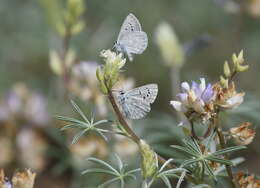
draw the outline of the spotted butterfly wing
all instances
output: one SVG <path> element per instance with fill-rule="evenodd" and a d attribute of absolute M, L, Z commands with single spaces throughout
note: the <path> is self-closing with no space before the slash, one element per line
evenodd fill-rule
<path fill-rule="evenodd" d="M 141 54 L 147 48 L 148 42 L 148 38 L 146 33 L 142 31 L 141 25 L 137 18 L 132 14 L 129 14 L 124 21 L 122 26 L 121 27 L 117 40 L 114 47 L 118 50 L 117 51 L 125 53 L 128 57 L 131 62 L 133 59 L 133 54 Z"/>
<path fill-rule="evenodd" d="M 120 41 L 119 40 L 124 33 L 139 31 L 142 31 L 140 22 L 139 21 L 131 12 L 125 19 L 122 25 L 118 36 L 118 40 L 116 41 Z"/>
<path fill-rule="evenodd" d="M 158 91 L 158 87 L 157 84 L 147 84 L 149 85 L 142 86 L 134 89 L 127 92 L 122 92 L 117 96 L 117 100 L 119 104 L 121 111 L 126 118 L 133 119 L 140 119 L 146 116 L 146 115 L 151 109 L 150 104 L 152 104 L 155 100 L 157 96 Z"/>
<path fill-rule="evenodd" d="M 147 48 L 148 42 L 148 38 L 146 33 L 142 31 L 137 31 L 139 32 L 129 32 L 122 35 L 120 39 L 120 44 L 122 44 L 124 48 L 125 53 L 127 54 L 130 61 L 134 60 L 133 59 L 133 54 L 142 54 L 145 49 Z"/>

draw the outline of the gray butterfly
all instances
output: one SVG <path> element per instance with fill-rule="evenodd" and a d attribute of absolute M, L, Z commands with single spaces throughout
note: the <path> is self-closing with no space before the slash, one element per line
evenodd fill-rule
<path fill-rule="evenodd" d="M 130 13 L 125 19 L 122 26 L 121 27 L 117 40 L 114 46 L 118 52 L 121 52 L 127 55 L 130 61 L 133 61 L 133 54 L 142 54 L 145 49 L 147 48 L 148 42 L 148 38 L 146 33 L 142 31 L 140 22 L 138 20 L 134 15 Z"/>
<path fill-rule="evenodd" d="M 151 109 L 150 104 L 152 104 L 155 100 L 157 96 L 158 91 L 158 87 L 157 84 L 149 84 L 134 89 L 126 92 L 122 90 L 117 92 L 117 97 L 116 95 L 117 102 L 119 105 L 121 111 L 126 118 L 133 119 L 140 119 L 146 116 L 146 115 Z"/>

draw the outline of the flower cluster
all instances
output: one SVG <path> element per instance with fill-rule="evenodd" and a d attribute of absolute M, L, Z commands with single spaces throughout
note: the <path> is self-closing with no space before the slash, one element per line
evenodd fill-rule
<path fill-rule="evenodd" d="M 101 52 L 101 57 L 103 57 L 105 62 L 106 63 L 102 66 L 97 68 L 96 73 L 98 79 L 100 84 L 101 91 L 106 94 L 107 94 L 110 89 L 116 84 L 119 78 L 119 73 L 121 68 L 125 65 L 126 61 L 126 60 L 120 52 L 120 54 L 116 54 L 116 53 L 109 50 L 106 50 Z"/>
<path fill-rule="evenodd" d="M 258 179 L 256 179 L 255 175 L 247 175 L 243 172 L 241 171 L 236 174 L 235 178 L 241 188 L 256 188 L 260 187 L 260 180 Z"/>
<path fill-rule="evenodd" d="M 200 79 L 200 84 L 193 81 L 191 86 L 186 82 L 181 83 L 181 93 L 177 94 L 177 101 L 171 101 L 170 104 L 178 111 L 184 113 L 187 118 L 191 121 L 199 119 L 205 123 L 214 116 L 220 111 L 231 109 L 238 107 L 243 102 L 245 94 L 242 92 L 240 93 L 236 91 L 235 85 L 232 79 L 237 73 L 246 71 L 249 66 L 244 64 L 243 50 L 237 55 L 233 53 L 232 60 L 232 66 L 231 69 L 227 61 L 224 64 L 224 76 L 221 76 L 220 80 L 214 84 L 206 84 L 204 77 Z"/>
<path fill-rule="evenodd" d="M 230 109 L 238 107 L 242 103 L 244 99 L 244 95 L 245 95 L 243 92 L 239 93 L 236 91 L 234 82 L 230 83 L 232 84 L 229 84 L 228 88 L 225 88 L 221 86 L 222 85 L 218 83 L 214 85 L 214 89 L 216 93 L 216 99 L 215 103 L 220 107 L 223 109 Z"/>
<path fill-rule="evenodd" d="M 246 122 L 242 124 L 238 127 L 231 128 L 230 131 L 231 136 L 233 137 L 236 143 L 236 144 L 241 145 L 246 145 L 250 144 L 253 140 L 255 136 L 255 134 L 256 134 L 254 130 L 247 128 L 252 125 L 250 124 L 252 123 Z"/>
<path fill-rule="evenodd" d="M 12 178 L 12 180 L 11 182 L 6 178 L 3 170 L 1 168 L 0 173 L 0 187 L 3 188 L 32 188 L 34 187 L 34 183 L 36 175 L 37 174 L 30 171 L 31 170 L 26 170 L 22 172 L 16 172 Z"/>
<path fill-rule="evenodd" d="M 213 103 L 216 97 L 216 94 L 211 84 L 206 84 L 205 80 L 206 79 L 202 78 L 200 79 L 201 83 L 199 84 L 193 81 L 191 85 L 191 86 L 186 82 L 182 82 L 181 87 L 182 93 L 179 93 L 177 96 L 178 101 L 171 101 L 170 103 L 177 111 L 182 112 L 190 119 L 194 114 L 198 114 L 203 116 L 203 120 L 207 120 L 209 119 L 211 115 L 210 113 L 213 109 Z"/>

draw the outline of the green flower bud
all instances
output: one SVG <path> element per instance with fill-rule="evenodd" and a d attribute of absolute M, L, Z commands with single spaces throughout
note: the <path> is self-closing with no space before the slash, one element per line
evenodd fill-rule
<path fill-rule="evenodd" d="M 220 81 L 221 85 L 225 88 L 228 88 L 228 79 L 226 79 L 222 76 L 220 76 Z"/>
<path fill-rule="evenodd" d="M 111 90 L 113 87 L 117 82 L 119 78 L 120 69 L 125 65 L 126 59 L 124 59 L 122 58 L 122 54 L 117 55 L 116 53 L 109 50 L 107 50 L 101 52 L 101 56 L 104 58 L 105 64 L 97 69 L 96 76 L 97 74 L 97 79 L 99 80 L 101 89 L 103 93 L 107 94 L 109 90 Z"/>
<path fill-rule="evenodd" d="M 74 35 L 78 34 L 79 33 L 84 29 L 85 25 L 86 24 L 82 21 L 78 21 L 75 25 L 72 26 L 71 30 L 71 34 Z"/>
<path fill-rule="evenodd" d="M 158 168 L 158 160 L 157 155 L 150 147 L 145 141 L 141 140 L 139 144 L 139 146 L 141 154 L 141 163 L 142 175 L 144 179 L 151 177 L 155 174 Z"/>
<path fill-rule="evenodd" d="M 231 76 L 231 73 L 229 65 L 227 61 L 225 61 L 224 66 L 224 74 L 227 78 Z"/>
<path fill-rule="evenodd" d="M 250 65 L 239 65 L 236 67 L 236 71 L 239 72 L 243 72 L 247 70 L 248 70 L 249 66 Z"/>
<path fill-rule="evenodd" d="M 52 50 L 51 50 L 49 54 L 49 64 L 52 71 L 57 75 L 62 75 L 63 71 L 62 62 L 59 56 L 56 51 Z"/>
<path fill-rule="evenodd" d="M 164 22 L 158 26 L 155 36 L 155 38 L 157 45 L 158 45 L 162 55 L 165 62 L 168 66 L 181 66 L 184 64 L 185 58 L 183 50 L 181 45 L 174 31 L 170 25 L 168 23 Z"/>

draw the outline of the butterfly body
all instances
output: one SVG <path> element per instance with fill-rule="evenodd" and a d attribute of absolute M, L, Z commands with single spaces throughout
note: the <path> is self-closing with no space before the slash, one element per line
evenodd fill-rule
<path fill-rule="evenodd" d="M 148 44 L 148 38 L 146 33 L 142 31 L 141 25 L 137 18 L 132 14 L 129 14 L 124 21 L 122 26 L 121 27 L 117 40 L 114 46 L 118 52 L 121 52 L 127 55 L 130 61 L 134 60 L 133 59 L 133 54 L 141 54 L 147 48 Z"/>
<path fill-rule="evenodd" d="M 158 87 L 157 84 L 149 84 L 134 89 L 129 91 L 122 91 L 122 90 L 118 92 L 116 98 L 119 105 L 121 111 L 124 116 L 130 119 L 140 119 L 146 116 L 146 115 L 151 109 L 150 105 L 154 102 L 157 96 L 158 91 Z"/>

